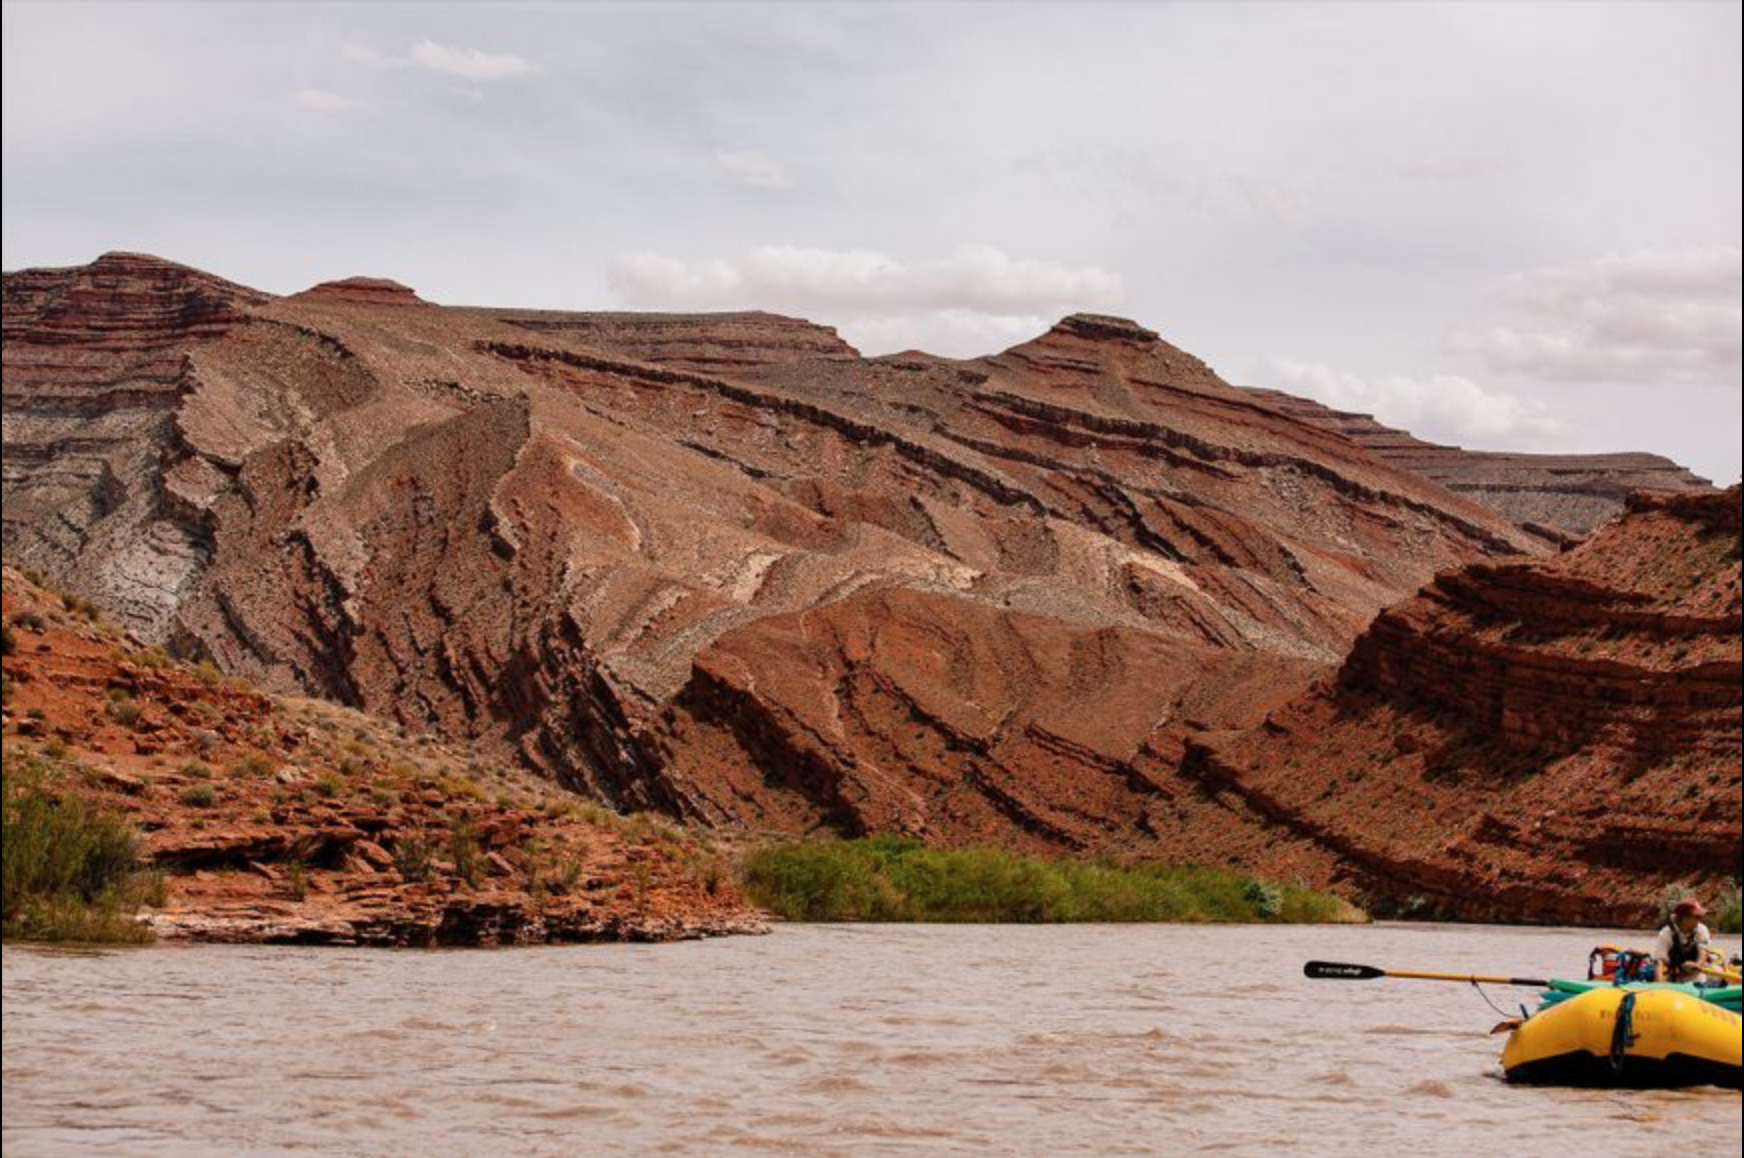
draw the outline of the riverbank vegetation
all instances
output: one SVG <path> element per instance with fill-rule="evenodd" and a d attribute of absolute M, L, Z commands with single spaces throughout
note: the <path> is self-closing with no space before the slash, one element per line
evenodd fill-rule
<path fill-rule="evenodd" d="M 0 774 L 0 859 L 3 863 L 3 887 L 0 892 L 0 934 L 7 940 L 137 943 L 151 940 L 150 931 L 135 918 L 140 906 L 162 891 L 161 879 L 143 868 L 137 856 L 135 832 L 120 816 L 65 789 L 58 782 L 60 771 L 40 757 L 7 749 Z"/>
<path fill-rule="evenodd" d="M 912 839 L 885 836 L 862 839 L 816 841 L 763 847 L 744 859 L 741 882 L 751 900 L 785 919 L 795 921 L 984 922 L 1019 923 L 1096 922 L 1206 922 L 1353 923 L 1368 919 L 1359 909 L 1336 897 L 1297 886 L 1272 883 L 1216 867 L 1042 860 L 989 848 L 937 849 Z"/>
<path fill-rule="evenodd" d="M 1744 932 L 1744 907 L 1741 907 L 1741 897 L 1739 883 L 1733 882 L 1730 888 L 1718 898 L 1714 908 L 1713 925 L 1714 930 L 1721 933 L 1734 934 Z"/>

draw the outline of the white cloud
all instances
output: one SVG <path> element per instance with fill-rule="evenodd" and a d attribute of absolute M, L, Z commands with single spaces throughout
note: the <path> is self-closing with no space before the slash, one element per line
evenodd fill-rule
<path fill-rule="evenodd" d="M 412 59 L 422 67 L 476 81 L 492 80 L 525 75 L 535 71 L 537 67 L 522 57 L 511 54 L 488 53 L 477 49 L 450 47 L 428 40 L 421 40 L 412 48 Z"/>
<path fill-rule="evenodd" d="M 318 89 L 300 88 L 292 92 L 291 97 L 294 103 L 301 108 L 313 112 L 323 114 L 339 114 L 362 110 L 368 107 L 364 103 L 348 97 Z"/>
<path fill-rule="evenodd" d="M 1552 381 L 1654 384 L 1738 385 L 1741 373 L 1741 332 L 1744 328 L 1744 274 L 1737 246 L 1675 251 L 1647 250 L 1607 256 L 1587 264 L 1536 270 L 1506 280 L 1494 298 L 1499 317 L 1489 324 L 1455 333 L 1453 346 L 1480 355 L 1490 367 Z"/>
<path fill-rule="evenodd" d="M 865 353 L 876 354 L 915 350 L 950 357 L 973 357 L 1003 350 L 1036 337 L 1057 320 L 1057 316 L 995 314 L 956 309 L 914 314 L 859 316 L 827 319 L 846 340 Z"/>
<path fill-rule="evenodd" d="M 1339 371 L 1325 365 L 1276 357 L 1266 361 L 1265 384 L 1317 400 L 1336 409 L 1370 414 L 1383 424 L 1408 431 L 1424 439 L 1478 448 L 1529 446 L 1560 434 L 1562 425 L 1542 402 L 1511 394 L 1488 391 L 1461 375 L 1434 375 L 1426 378 L 1392 375 L 1371 379 Z"/>
<path fill-rule="evenodd" d="M 538 71 L 538 66 L 518 55 L 486 52 L 475 48 L 451 47 L 427 39 L 416 42 L 406 56 L 385 54 L 367 45 L 349 42 L 341 46 L 340 55 L 346 62 L 374 68 L 396 68 L 419 67 L 473 81 L 489 81 L 526 75 Z"/>
<path fill-rule="evenodd" d="M 990 245 L 965 245 L 939 260 L 910 265 L 875 251 L 770 246 L 758 248 L 733 262 L 718 260 L 694 264 L 666 255 L 638 253 L 617 256 L 608 263 L 608 281 L 614 292 L 631 305 L 703 308 L 800 306 L 877 314 L 962 309 L 991 313 L 1047 313 L 1059 308 L 1105 307 L 1119 302 L 1123 286 L 1119 275 L 1095 266 L 1071 267 L 1044 261 L 1014 259 Z"/>
<path fill-rule="evenodd" d="M 1120 302 L 1123 288 L 1120 275 L 1096 266 L 1071 267 L 1044 261 L 1014 259 L 992 245 L 964 245 L 929 263 L 907 264 L 880 252 L 773 246 L 758 248 L 734 261 L 717 260 L 695 263 L 656 253 L 621 254 L 610 261 L 607 273 L 610 289 L 630 307 L 678 309 L 758 308 L 799 314 L 835 324 L 870 352 L 918 346 L 940 353 L 987 353 L 993 340 L 1029 337 L 1046 326 L 1040 320 L 1083 309 L 1107 308 Z"/>
<path fill-rule="evenodd" d="M 749 187 L 777 190 L 792 188 L 792 181 L 785 169 L 779 162 L 758 151 L 716 150 L 715 158 L 720 167 L 736 181 Z"/>

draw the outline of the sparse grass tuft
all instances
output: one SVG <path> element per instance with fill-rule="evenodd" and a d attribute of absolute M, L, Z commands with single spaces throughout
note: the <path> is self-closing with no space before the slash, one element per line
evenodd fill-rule
<path fill-rule="evenodd" d="M 232 766 L 232 773 L 238 776 L 259 778 L 272 774 L 276 769 L 276 764 L 262 753 L 249 753 L 239 758 Z"/>
<path fill-rule="evenodd" d="M 143 707 L 129 696 L 111 700 L 108 711 L 110 716 L 117 724 L 130 729 L 137 726 L 143 715 Z"/>
<path fill-rule="evenodd" d="M 178 799 L 185 805 L 198 808 L 209 808 L 216 804 L 218 797 L 217 789 L 210 783 L 202 782 L 183 787 Z"/>

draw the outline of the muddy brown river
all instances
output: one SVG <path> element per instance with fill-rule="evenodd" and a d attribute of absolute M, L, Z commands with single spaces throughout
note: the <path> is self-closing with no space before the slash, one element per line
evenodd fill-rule
<path fill-rule="evenodd" d="M 3 1139 L 6 1156 L 70 1153 L 257 1154 L 296 1150 L 372 1154 L 723 1152 L 931 1154 L 990 1150 L 1027 1154 L 1216 1151 L 1227 1153 L 1600 1154 L 1739 1153 L 1741 1095 L 1715 1089 L 1636 1093 L 1515 1088 L 1500 1077 L 1494 1012 L 1470 986 L 1406 981 L 1308 982 L 1299 967 L 1310 956 L 1412 968 L 1579 976 L 1595 942 L 1646 943 L 1645 934 L 1381 924 L 1360 928 L 1121 926 L 1031 927 L 812 926 L 701 944 L 432 952 L 210 947 L 71 952 L 4 948 Z M 1496 987 L 1488 996 L 1506 1009 L 1534 995 Z"/>

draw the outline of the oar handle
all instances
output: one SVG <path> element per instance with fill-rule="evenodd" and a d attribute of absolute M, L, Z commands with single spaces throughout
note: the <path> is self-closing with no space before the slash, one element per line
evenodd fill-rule
<path fill-rule="evenodd" d="M 1723 968 L 1696 964 L 1695 968 L 1700 972 L 1706 975 L 1722 978 L 1736 984 L 1740 982 L 1744 977 L 1740 972 Z"/>
<path fill-rule="evenodd" d="M 1548 987 L 1551 983 L 1544 979 L 1418 971 L 1388 970 L 1366 965 L 1318 961 L 1310 961 L 1304 964 L 1304 976 L 1317 979 L 1365 980 L 1381 978 L 1393 978 L 1507 985 L 1538 988 Z"/>

